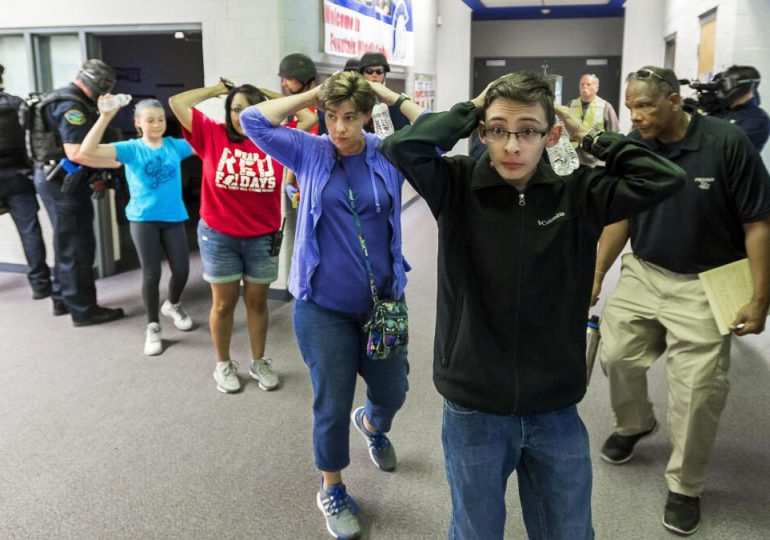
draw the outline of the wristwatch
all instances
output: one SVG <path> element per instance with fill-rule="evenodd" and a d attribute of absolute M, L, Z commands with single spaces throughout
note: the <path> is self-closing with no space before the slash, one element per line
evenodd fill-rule
<path fill-rule="evenodd" d="M 584 138 L 582 139 L 581 148 L 588 153 L 592 153 L 592 149 L 595 141 L 603 132 L 603 131 L 593 126 L 588 132 Z"/>
<path fill-rule="evenodd" d="M 407 94 L 402 92 L 394 104 L 394 107 L 399 111 L 402 104 L 405 100 L 409 100 L 411 99 Z"/>

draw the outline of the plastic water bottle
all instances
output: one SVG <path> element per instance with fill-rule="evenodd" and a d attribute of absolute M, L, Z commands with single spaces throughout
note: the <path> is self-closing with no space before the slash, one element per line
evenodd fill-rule
<path fill-rule="evenodd" d="M 598 350 L 600 338 L 599 325 L 600 320 L 598 316 L 594 315 L 587 320 L 586 341 L 586 354 L 587 376 L 587 384 L 590 380 Z"/>
<path fill-rule="evenodd" d="M 579 167 L 579 158 L 569 139 L 566 128 L 561 122 L 557 122 L 562 125 L 561 135 L 559 141 L 553 146 L 546 149 L 548 154 L 549 160 L 554 171 L 557 175 L 564 176 L 570 174 Z"/>
<path fill-rule="evenodd" d="M 372 112 L 372 117 L 375 133 L 381 140 L 394 133 L 394 126 L 390 117 L 388 107 L 385 103 L 379 102 L 374 105 Z"/>
<path fill-rule="evenodd" d="M 99 101 L 98 105 L 100 112 L 107 112 L 112 110 L 116 108 L 122 107 L 130 103 L 132 99 L 132 96 L 127 94 L 118 94 L 114 95 L 111 95 L 108 97 Z"/>

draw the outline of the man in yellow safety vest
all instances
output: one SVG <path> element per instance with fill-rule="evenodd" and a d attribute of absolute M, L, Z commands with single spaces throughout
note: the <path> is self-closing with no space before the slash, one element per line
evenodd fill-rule
<path fill-rule="evenodd" d="M 580 97 L 571 101 L 569 105 L 572 114 L 582 120 L 583 125 L 590 129 L 595 128 L 601 131 L 619 132 L 619 124 L 617 114 L 610 103 L 598 96 L 599 78 L 594 74 L 585 74 L 581 77 L 579 85 Z M 581 163 L 591 166 L 595 166 L 602 163 L 594 157 L 581 149 L 577 143 L 573 143 L 576 147 Z"/>

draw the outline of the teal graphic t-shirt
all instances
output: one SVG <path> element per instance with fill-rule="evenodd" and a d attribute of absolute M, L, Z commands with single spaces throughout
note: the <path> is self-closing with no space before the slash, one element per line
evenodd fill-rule
<path fill-rule="evenodd" d="M 125 165 L 127 181 L 130 194 L 130 200 L 126 208 L 126 216 L 129 221 L 152 221 L 181 222 L 189 218 L 182 198 L 181 161 L 192 154 L 192 147 L 183 139 L 164 137 L 161 148 L 152 148 L 141 139 L 135 139 L 114 143 L 117 155 L 117 160 Z"/>

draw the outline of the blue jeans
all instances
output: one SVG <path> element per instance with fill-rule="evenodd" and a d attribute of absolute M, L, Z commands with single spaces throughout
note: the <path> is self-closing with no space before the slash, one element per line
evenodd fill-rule
<path fill-rule="evenodd" d="M 587 432 L 574 406 L 548 413 L 525 416 L 503 416 L 474 411 L 445 399 L 442 432 L 446 471 L 452 499 L 452 515 L 449 534 L 450 540 L 490 540 L 503 538 L 506 513 L 504 497 L 509 476 L 516 470 L 524 522 L 530 539 L 590 540 L 594 537 L 591 514 L 592 470 Z"/>
<path fill-rule="evenodd" d="M 4 199 L 10 211 L 11 216 L 18 231 L 29 269 L 27 276 L 31 287 L 35 291 L 43 292 L 51 289 L 50 271 L 46 263 L 46 250 L 37 214 L 39 207 L 34 189 L 28 191 L 9 195 Z M 32 185 L 30 181 L 30 189 Z"/>
<path fill-rule="evenodd" d="M 409 369 L 406 352 L 399 354 L 392 354 L 385 360 L 373 361 L 366 356 L 365 347 L 367 337 L 361 328 L 367 314 L 351 314 L 327 309 L 310 302 L 296 300 L 294 305 L 293 322 L 298 344 L 303 358 L 309 369 L 314 392 L 313 411 L 314 416 L 313 439 L 315 462 L 318 469 L 328 472 L 342 471 L 349 463 L 349 446 L 350 414 L 353 404 L 357 375 L 361 375 L 367 386 L 367 399 L 365 405 L 365 414 L 370 423 L 381 432 L 389 432 L 394 417 L 405 401 L 408 384 L 407 376 Z"/>

